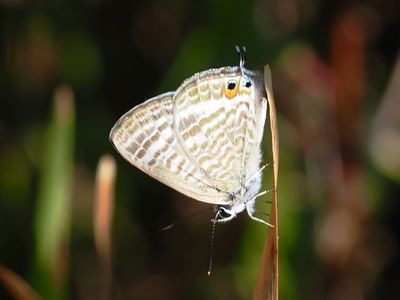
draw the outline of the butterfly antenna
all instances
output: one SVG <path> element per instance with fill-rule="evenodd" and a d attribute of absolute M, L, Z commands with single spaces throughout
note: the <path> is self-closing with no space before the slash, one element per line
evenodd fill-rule
<path fill-rule="evenodd" d="M 244 46 L 241 47 L 237 45 L 236 44 L 235 49 L 239 56 L 239 63 L 240 69 L 243 69 L 244 67 L 245 62 L 246 58 L 246 47 Z"/>
<path fill-rule="evenodd" d="M 178 220 L 166 226 L 160 227 L 159 226 L 158 230 L 163 231 L 170 229 L 176 225 L 184 222 L 194 217 L 204 213 L 214 208 L 211 207 L 209 207 L 203 210 L 197 211 Z"/>
<path fill-rule="evenodd" d="M 210 242 L 210 258 L 209 262 L 208 273 L 207 271 L 208 276 L 211 276 L 212 265 L 213 261 L 213 254 L 214 240 L 214 236 L 215 230 L 216 220 L 213 220 L 212 223 L 211 239 Z"/>
<path fill-rule="evenodd" d="M 242 46 L 242 62 L 243 62 L 241 66 L 242 67 L 244 67 L 245 61 L 246 63 L 247 55 L 247 50 L 245 46 Z"/>
<path fill-rule="evenodd" d="M 237 45 L 235 45 L 235 49 L 238 55 L 239 55 L 239 60 L 241 57 L 241 48 Z"/>
<path fill-rule="evenodd" d="M 214 242 L 215 228 L 217 221 L 217 219 L 221 211 L 219 210 L 218 210 L 214 219 L 212 219 L 212 226 L 210 244 L 210 256 L 208 272 L 207 273 L 209 277 L 211 274 L 213 260 L 213 256 Z"/>

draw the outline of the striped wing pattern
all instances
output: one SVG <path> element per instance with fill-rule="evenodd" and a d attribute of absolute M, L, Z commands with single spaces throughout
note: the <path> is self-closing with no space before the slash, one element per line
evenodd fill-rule
<path fill-rule="evenodd" d="M 174 124 L 177 131 L 177 136 L 187 155 L 194 163 L 206 178 L 218 189 L 229 193 L 234 192 L 246 183 L 247 179 L 258 170 L 261 156 L 260 149 L 260 144 L 263 131 L 266 109 L 266 105 L 260 96 L 257 74 L 242 74 L 240 68 L 226 67 L 221 69 L 211 70 L 197 74 L 185 81 L 174 97 Z M 226 88 L 231 81 L 239 87 L 236 95 L 230 99 L 226 96 Z"/>
<path fill-rule="evenodd" d="M 135 107 L 120 118 L 111 131 L 110 138 L 114 146 L 123 157 L 133 165 L 154 178 L 167 185 L 188 196 L 203 202 L 224 203 L 225 195 L 215 190 L 202 178 L 202 174 L 191 162 L 180 145 L 176 137 L 173 127 L 172 101 L 174 93 L 164 93 L 157 97 L 150 99 L 143 103 Z"/>
<path fill-rule="evenodd" d="M 229 194 L 239 189 L 258 170 L 261 156 L 260 147 L 266 112 L 266 101 L 262 96 L 263 87 L 258 73 L 236 67 L 226 67 L 218 69 L 211 69 L 194 75 L 185 81 L 176 92 L 170 92 L 151 99 L 135 107 L 120 118 L 111 131 L 110 139 L 115 147 L 125 159 L 144 172 L 163 183 L 190 197 L 203 202 L 224 205 L 230 203 Z M 232 98 L 226 88 L 230 82 L 236 82 L 238 89 Z"/>

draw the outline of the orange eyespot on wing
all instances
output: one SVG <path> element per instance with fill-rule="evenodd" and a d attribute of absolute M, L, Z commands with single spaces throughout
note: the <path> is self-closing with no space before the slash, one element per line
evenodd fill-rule
<path fill-rule="evenodd" d="M 226 85 L 224 89 L 224 93 L 227 98 L 230 99 L 234 98 L 237 94 L 239 89 L 239 83 L 235 80 L 229 80 Z"/>

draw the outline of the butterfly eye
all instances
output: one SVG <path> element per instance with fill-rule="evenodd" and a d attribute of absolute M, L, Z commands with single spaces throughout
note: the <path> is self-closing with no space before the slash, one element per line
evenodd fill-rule
<path fill-rule="evenodd" d="M 224 91 L 225 95 L 228 99 L 231 99 L 237 95 L 238 91 L 238 85 L 236 81 L 237 80 L 229 80 L 227 83 L 227 84 Z"/>

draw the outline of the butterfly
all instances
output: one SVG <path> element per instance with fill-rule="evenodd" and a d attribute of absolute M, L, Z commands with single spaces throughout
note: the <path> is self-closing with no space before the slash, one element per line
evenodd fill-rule
<path fill-rule="evenodd" d="M 261 145 L 267 111 L 267 102 L 262 73 L 245 69 L 245 48 L 235 47 L 240 57 L 238 66 L 229 66 L 212 69 L 197 73 L 184 81 L 176 91 L 168 92 L 150 99 L 134 107 L 119 119 L 110 132 L 110 140 L 118 152 L 130 163 L 150 176 L 183 194 L 198 201 L 214 204 L 216 213 L 213 220 L 214 224 L 230 221 L 245 209 L 251 219 L 272 226 L 265 221 L 255 216 L 255 200 L 268 192 L 266 191 L 260 193 L 262 173 L 266 165 L 260 167 L 262 154 Z"/>

